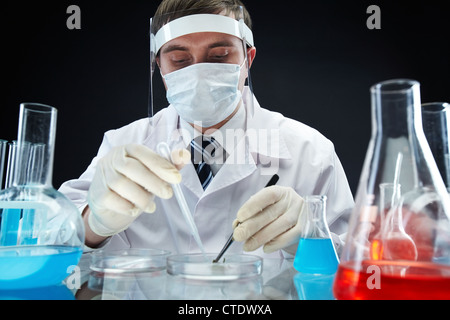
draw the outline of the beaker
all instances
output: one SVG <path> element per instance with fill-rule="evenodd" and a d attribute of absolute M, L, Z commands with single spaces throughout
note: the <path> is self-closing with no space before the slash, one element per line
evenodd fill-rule
<path fill-rule="evenodd" d="M 449 143 L 450 113 L 450 104 L 443 102 L 435 102 L 429 103 L 422 104 L 422 119 L 424 132 L 432 152 L 437 165 L 448 191 L 450 192 L 450 147 Z"/>
<path fill-rule="evenodd" d="M 326 219 L 326 196 L 305 196 L 305 212 L 303 224 L 304 225 L 294 261 L 294 266 L 296 270 L 302 273 L 313 274 L 335 274 L 339 261 L 332 241 L 331 236 Z"/>
<path fill-rule="evenodd" d="M 52 175 L 56 126 L 57 110 L 52 107 L 39 104 L 24 103 L 20 107 L 18 135 L 11 166 L 11 185 L 6 189 L 0 192 L 0 290 L 23 289 L 55 285 L 61 283 L 69 274 L 70 266 L 77 265 L 82 253 L 84 242 L 84 226 L 79 211 L 70 200 L 52 187 Z"/>
<path fill-rule="evenodd" d="M 334 284 L 334 294 L 337 299 L 450 299 L 450 199 L 423 131 L 420 98 L 420 84 L 415 80 L 400 79 L 382 82 L 371 87 L 372 105 L 372 135 L 360 179 L 345 245 L 340 258 L 340 263 Z"/>

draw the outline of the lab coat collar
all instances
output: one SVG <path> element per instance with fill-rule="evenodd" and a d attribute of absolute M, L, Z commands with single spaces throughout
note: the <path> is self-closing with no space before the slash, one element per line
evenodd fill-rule
<path fill-rule="evenodd" d="M 245 86 L 243 95 L 243 99 L 247 114 L 246 133 L 248 144 L 248 149 L 257 160 L 257 155 L 279 159 L 291 159 L 291 156 L 281 132 L 281 128 L 284 117 L 280 114 L 262 109 L 253 94 L 249 94 L 249 89 Z M 157 113 L 150 121 L 150 133 L 145 144 L 156 149 L 156 146 L 159 141 L 166 141 L 171 149 L 176 148 L 187 148 L 187 144 L 183 140 L 179 123 L 179 117 L 174 107 L 170 105 L 164 110 L 164 117 L 161 116 L 162 112 Z"/>

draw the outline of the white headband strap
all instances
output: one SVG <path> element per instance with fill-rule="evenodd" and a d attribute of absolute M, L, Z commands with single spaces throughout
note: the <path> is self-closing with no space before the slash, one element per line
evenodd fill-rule
<path fill-rule="evenodd" d="M 164 44 L 174 39 L 184 35 L 200 32 L 215 32 L 229 34 L 246 41 L 248 46 L 254 47 L 253 35 L 251 30 L 247 25 L 243 24 L 243 30 L 241 30 L 239 21 L 227 16 L 212 14 L 198 14 L 196 15 L 191 15 L 182 17 L 172 21 L 163 26 L 157 33 L 154 39 L 155 43 L 155 53 L 157 53 Z"/>

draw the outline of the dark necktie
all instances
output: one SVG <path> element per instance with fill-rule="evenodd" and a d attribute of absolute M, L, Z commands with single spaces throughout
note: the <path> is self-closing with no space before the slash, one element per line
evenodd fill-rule
<path fill-rule="evenodd" d="M 195 139 L 191 141 L 191 160 L 198 175 L 203 188 L 205 191 L 208 186 L 212 180 L 213 176 L 210 165 L 214 159 L 216 150 L 221 146 L 216 142 L 214 138 L 204 139 L 201 135 Z"/>

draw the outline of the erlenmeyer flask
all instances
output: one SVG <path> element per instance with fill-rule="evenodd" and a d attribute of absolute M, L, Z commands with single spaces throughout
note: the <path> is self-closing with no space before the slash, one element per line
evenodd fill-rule
<path fill-rule="evenodd" d="M 11 160 L 11 185 L 0 193 L 0 290 L 23 289 L 41 287 L 59 284 L 69 275 L 68 266 L 77 265 L 81 256 L 84 244 L 84 226 L 78 210 L 70 200 L 53 188 L 51 182 L 52 176 L 57 110 L 51 107 L 38 104 L 22 104 L 20 110 L 18 137 Z"/>
<path fill-rule="evenodd" d="M 339 299 L 450 299 L 450 293 L 450 208 L 450 199 L 426 140 L 422 125 L 420 98 L 420 83 L 410 80 L 392 80 L 377 84 L 371 89 L 373 130 L 356 197 L 355 205 L 350 221 L 349 230 L 334 285 L 334 296 Z M 390 185 L 390 192 L 385 188 Z"/>
<path fill-rule="evenodd" d="M 450 137 L 450 104 L 443 102 L 435 102 L 431 103 L 422 104 L 422 119 L 424 132 L 434 157 L 437 165 L 448 191 L 450 192 L 450 147 L 449 143 Z"/>
<path fill-rule="evenodd" d="M 306 196 L 305 201 L 306 213 L 303 225 L 304 225 L 294 261 L 294 266 L 296 270 L 302 273 L 313 274 L 335 274 L 339 261 L 332 241 L 331 236 L 326 220 L 326 196 Z"/>

